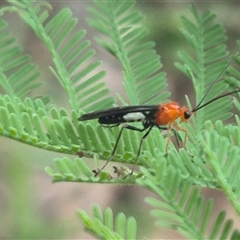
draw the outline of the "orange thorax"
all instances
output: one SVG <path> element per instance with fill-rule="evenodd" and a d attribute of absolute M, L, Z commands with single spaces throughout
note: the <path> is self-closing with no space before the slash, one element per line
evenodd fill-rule
<path fill-rule="evenodd" d="M 184 107 L 180 107 L 180 105 L 178 103 L 174 102 L 168 102 L 170 103 L 161 104 L 157 105 L 159 106 L 159 110 L 156 113 L 155 119 L 155 123 L 158 125 L 162 125 L 171 124 L 176 120 L 180 117 L 180 121 L 183 122 L 187 120 L 185 117 L 184 112 L 189 111 L 190 111 L 188 108 Z"/>

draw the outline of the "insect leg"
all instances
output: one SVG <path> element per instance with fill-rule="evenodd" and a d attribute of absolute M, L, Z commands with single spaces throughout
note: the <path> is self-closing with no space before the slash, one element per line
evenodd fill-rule
<path fill-rule="evenodd" d="M 172 129 L 174 133 L 175 139 L 176 139 L 177 147 L 180 148 L 180 144 L 179 139 L 180 137 L 175 129 Z"/>
<path fill-rule="evenodd" d="M 176 129 L 172 128 L 171 130 L 173 131 L 175 139 L 176 139 L 176 141 L 178 148 L 180 148 L 180 144 L 179 139 L 180 137 L 177 133 Z M 163 130 L 168 130 L 168 128 L 167 127 L 163 127 L 157 126 L 158 129 Z"/>
<path fill-rule="evenodd" d="M 147 128 L 143 127 L 145 128 L 139 128 L 126 124 L 124 125 L 123 125 L 119 133 L 113 149 L 111 154 L 109 158 L 105 164 L 97 171 L 95 172 L 95 176 L 97 176 L 107 165 L 112 159 L 115 153 L 119 142 L 123 131 L 124 129 L 128 129 L 136 131 L 142 132 Z"/>
<path fill-rule="evenodd" d="M 185 149 L 187 137 L 187 131 L 186 130 L 182 128 L 177 125 L 174 125 L 174 129 L 180 131 L 184 132 L 185 137 L 184 135 L 183 149 L 184 147 Z"/>
<path fill-rule="evenodd" d="M 183 147 L 184 149 L 186 145 L 187 135 L 187 131 L 183 128 L 179 127 L 176 123 L 171 123 L 170 125 L 169 123 L 168 129 L 167 127 L 168 133 L 166 145 L 166 153 L 167 155 L 168 148 L 170 137 L 170 132 L 171 130 L 174 131 L 174 134 L 177 141 L 178 147 L 180 147 L 180 145 L 178 141 L 177 132 L 177 131 L 181 131 L 184 132 L 184 136 Z"/>
<path fill-rule="evenodd" d="M 177 139 L 177 130 L 180 131 L 184 132 L 185 135 L 183 144 L 183 148 L 185 148 L 187 136 L 187 131 L 184 129 L 180 127 L 174 122 L 172 123 L 170 123 L 167 129 L 168 133 L 167 132 L 166 147 L 166 156 L 168 153 L 168 147 L 170 140 L 170 131 L 174 131 L 174 132 L 176 139 Z M 178 139 L 177 141 L 178 147 L 179 145 Z"/>
<path fill-rule="evenodd" d="M 171 122 L 167 128 L 167 132 L 166 145 L 166 157 L 168 154 L 168 147 L 170 140 L 170 133 L 173 128 L 172 127 L 173 124 Z"/>
<path fill-rule="evenodd" d="M 146 138 L 152 129 L 154 125 L 150 125 L 152 126 L 149 126 L 148 131 L 145 133 L 141 139 L 138 150 L 136 158 L 134 164 L 132 168 L 132 170 L 130 174 L 130 175 L 133 174 L 134 169 L 138 160 L 139 156 L 140 155 L 143 142 Z M 146 130 L 146 128 L 142 130 L 142 131 Z"/>

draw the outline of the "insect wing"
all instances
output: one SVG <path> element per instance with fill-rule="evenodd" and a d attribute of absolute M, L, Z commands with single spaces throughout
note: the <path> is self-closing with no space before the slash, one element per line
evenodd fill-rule
<path fill-rule="evenodd" d="M 117 115 L 121 115 L 123 116 L 130 113 L 142 112 L 146 112 L 156 110 L 158 110 L 158 105 L 150 105 L 146 106 L 127 106 L 111 108 L 103 110 L 93 112 L 85 114 L 78 118 L 79 121 L 82 121 L 96 119 L 110 116 Z"/>

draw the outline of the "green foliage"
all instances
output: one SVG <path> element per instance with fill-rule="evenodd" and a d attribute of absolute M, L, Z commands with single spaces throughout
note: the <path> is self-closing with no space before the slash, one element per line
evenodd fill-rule
<path fill-rule="evenodd" d="M 73 126 L 67 115 L 66 110 L 62 109 L 59 112 L 53 105 L 49 110 L 41 99 L 34 100 L 26 97 L 23 101 L 16 97 L 12 98 L 8 95 L 1 95 L 0 98 L 1 105 L 0 110 L 0 120 L 1 124 L 0 129 L 1 135 L 41 148 L 59 152 L 71 153 L 75 153 L 79 148 L 80 143 Z M 76 114 L 73 110 L 73 115 Z"/>
<path fill-rule="evenodd" d="M 225 35 L 225 31 L 221 24 L 213 22 L 215 15 L 207 10 L 201 17 L 193 6 L 190 9 L 193 19 L 182 17 L 182 22 L 185 28 L 180 30 L 181 31 L 193 50 L 193 56 L 182 51 L 178 53 L 183 63 L 176 63 L 176 66 L 189 77 L 193 84 L 196 96 L 196 106 L 201 103 L 202 100 L 206 101 L 211 99 L 228 89 L 228 84 L 221 80 L 224 75 L 224 72 L 229 61 L 226 57 L 228 55 L 225 42 L 227 38 Z M 218 120 L 216 119 L 224 120 L 228 119 L 232 116 L 231 109 L 231 103 L 230 98 L 222 98 L 214 103 L 214 109 L 212 104 L 205 107 L 196 113 L 196 118 L 192 127 L 189 127 L 189 136 L 194 144 L 197 145 L 199 141 L 199 134 L 205 120 Z M 209 84 L 212 83 L 219 78 L 218 82 L 209 88 Z M 206 93 L 208 93 L 206 97 L 204 97 Z"/>
<path fill-rule="evenodd" d="M 137 225 L 136 221 L 133 217 L 129 217 L 127 218 L 123 213 L 119 213 L 114 219 L 112 210 L 109 208 L 105 209 L 105 211 L 101 213 L 101 209 L 97 205 L 93 205 L 95 206 L 92 206 L 93 217 L 89 217 L 86 212 L 82 210 L 78 210 L 77 214 L 80 219 L 85 227 L 85 229 L 100 239 L 136 239 L 136 231 Z"/>
<path fill-rule="evenodd" d="M 46 171 L 52 178 L 54 182 L 72 182 L 138 184 L 156 194 L 156 198 L 147 198 L 146 202 L 152 206 L 152 214 L 157 218 L 156 225 L 161 227 L 175 229 L 184 236 L 190 239 L 239 239 L 240 233 L 232 228 L 233 220 L 225 218 L 225 211 L 220 211 L 210 229 L 206 227 L 212 216 L 214 201 L 205 199 L 200 192 L 201 186 L 219 190 L 224 193 L 238 216 L 240 216 L 239 200 L 240 195 L 239 178 L 240 168 L 238 162 L 240 151 L 240 120 L 236 116 L 236 122 L 230 118 L 232 102 L 230 97 L 226 97 L 200 110 L 190 123 L 182 124 L 187 130 L 189 138 L 185 149 L 176 149 L 171 142 L 167 157 L 165 153 L 165 136 L 157 129 L 153 129 L 143 145 L 143 153 L 139 158 L 140 171 L 135 171 L 130 177 L 128 168 L 119 168 L 115 175 L 104 171 L 96 178 L 85 162 L 85 157 L 94 158 L 96 163 L 100 159 L 108 159 L 119 130 L 118 128 L 105 129 L 95 122 L 78 122 L 79 113 L 110 107 L 116 102 L 109 95 L 103 80 L 105 72 L 98 70 L 101 62 L 93 60 L 94 50 L 90 48 L 90 41 L 85 40 L 86 30 L 77 30 L 77 19 L 73 17 L 70 9 L 63 9 L 53 17 L 49 16 L 50 3 L 27 1 L 9 1 L 11 5 L 1 8 L 0 13 L 11 12 L 18 13 L 24 23 L 30 27 L 52 57 L 52 64 L 49 69 L 67 95 L 70 103 L 71 111 L 50 105 L 43 98 L 29 97 L 28 94 L 42 85 L 38 79 L 40 72 L 32 62 L 30 56 L 26 56 L 8 31 L 6 23 L 0 19 L 0 50 L 3 56 L 0 61 L 0 82 L 5 95 L 0 95 L 0 135 L 51 151 L 77 155 L 74 160 L 69 157 L 55 158 L 55 168 L 46 167 Z M 154 49 L 154 43 L 145 39 L 148 32 L 142 24 L 142 13 L 135 8 L 135 1 L 112 1 L 93 1 L 93 5 L 87 9 L 92 16 L 87 19 L 90 26 L 100 32 L 102 36 L 95 38 L 98 43 L 117 58 L 122 68 L 123 84 L 127 98 L 126 102 L 119 94 L 118 99 L 124 104 L 138 104 L 142 103 L 153 104 L 164 102 L 169 95 L 166 89 L 165 73 L 159 71 L 162 65 Z M 190 9 L 193 18 L 182 17 L 184 27 L 181 31 L 192 48 L 192 55 L 179 51 L 181 62 L 175 65 L 192 80 L 196 96 L 196 105 L 209 100 L 223 92 L 236 88 L 240 73 L 232 66 L 225 71 L 230 58 L 226 50 L 224 28 L 215 22 L 215 16 L 210 12 L 204 12 L 201 16 L 192 5 Z M 121 212 L 114 219 L 112 210 L 108 208 L 102 213 L 98 206 L 93 206 L 93 217 L 88 216 L 82 209 L 77 213 L 87 231 L 101 239 L 135 239 L 137 230 L 136 221 L 133 217 L 128 218 Z M 125 131 L 112 161 L 133 163 L 142 134 L 134 131 Z M 239 109 L 240 105 L 238 100 L 234 99 L 235 106 Z M 213 83 L 216 79 L 220 80 L 209 88 L 209 84 Z M 228 120 L 230 124 L 223 124 L 222 120 Z M 237 58 L 235 63 L 240 65 Z"/>
<path fill-rule="evenodd" d="M 45 171 L 53 178 L 53 182 L 84 182 L 91 183 L 95 182 L 102 183 L 115 183 L 134 184 L 136 179 L 136 178 L 141 177 L 141 175 L 133 174 L 132 178 L 130 178 L 124 179 L 124 176 L 128 176 L 126 175 L 130 173 L 130 171 L 127 172 L 127 169 L 123 168 L 120 169 L 124 175 L 119 175 L 119 178 L 117 178 L 117 174 L 111 176 L 108 172 L 104 171 L 101 172 L 98 177 L 94 177 L 93 173 L 86 164 L 81 158 L 77 158 L 73 160 L 69 158 L 65 157 L 63 158 L 59 158 L 55 159 L 55 165 L 58 171 L 54 170 L 50 167 L 46 167 Z"/>
<path fill-rule="evenodd" d="M 48 19 L 49 15 L 48 11 L 51 6 L 43 2 L 37 3 L 33 1 L 28 1 L 18 2 L 9 0 L 13 5 L 11 10 L 16 11 L 21 17 L 33 30 L 52 57 L 53 62 L 53 66 L 48 66 L 65 91 L 68 97 L 72 109 L 77 111 L 80 109 L 86 110 L 107 107 L 112 105 L 113 99 L 107 96 L 108 90 L 105 85 L 101 80 L 104 76 L 105 72 L 97 70 L 101 63 L 100 61 L 93 61 L 92 58 L 96 51 L 89 49 L 90 42 L 82 38 L 87 34 L 85 30 L 76 31 L 75 28 L 77 23 L 77 19 L 72 17 L 72 12 L 68 9 L 64 9 L 61 11 L 50 20 Z M 88 79 L 88 84 L 84 83 Z M 71 39 L 69 39 L 69 35 L 71 35 Z"/>
<path fill-rule="evenodd" d="M 212 212 L 213 202 L 212 200 L 205 200 L 200 194 L 199 187 L 193 187 L 191 181 L 182 180 L 181 171 L 171 166 L 164 168 L 164 173 L 153 176 L 145 169 L 142 170 L 146 179 L 138 179 L 139 184 L 146 187 L 159 196 L 161 200 L 158 200 L 154 198 L 147 198 L 146 202 L 154 208 L 151 213 L 158 218 L 156 224 L 166 228 L 178 229 L 180 233 L 189 239 L 235 239 L 231 237 L 240 236 L 240 232 L 236 230 L 232 231 L 233 222 L 230 220 L 225 220 L 226 211 L 220 211 L 215 221 L 210 229 L 207 229 L 210 217 Z M 160 168 L 156 169 L 160 171 Z"/>
<path fill-rule="evenodd" d="M 0 19 L 0 51 L 1 55 L 0 62 L 0 70 L 1 86 L 6 94 L 12 98 L 17 96 L 23 100 L 28 94 L 31 91 L 42 86 L 41 82 L 37 81 L 37 79 L 40 74 L 37 69 L 37 66 L 32 63 L 31 62 L 30 56 L 24 54 L 21 48 L 16 44 L 16 40 L 11 36 L 7 30 L 7 23 Z"/>
<path fill-rule="evenodd" d="M 119 61 L 123 70 L 123 84 L 128 101 L 131 105 L 135 105 L 143 103 L 153 104 L 164 101 L 170 94 L 166 90 L 166 84 L 165 73 L 159 71 L 162 65 L 159 60 L 159 57 L 153 48 L 155 44 L 152 42 L 148 42 L 144 41 L 144 37 L 148 34 L 148 31 L 141 23 L 143 19 L 142 13 L 134 8 L 135 1 L 109 1 L 105 2 L 97 1 L 93 1 L 95 5 L 87 10 L 92 14 L 92 18 L 88 20 L 90 26 L 96 29 L 103 34 L 104 38 L 96 38 L 97 42 L 117 58 Z"/>

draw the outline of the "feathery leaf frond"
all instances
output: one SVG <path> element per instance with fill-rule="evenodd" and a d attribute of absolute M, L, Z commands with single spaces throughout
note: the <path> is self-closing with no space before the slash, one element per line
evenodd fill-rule
<path fill-rule="evenodd" d="M 221 189 L 230 201 L 236 212 L 240 217 L 240 210 L 239 195 L 240 189 L 239 185 L 240 175 L 239 177 L 240 168 L 238 163 L 240 154 L 240 149 L 235 137 L 240 133 L 239 126 L 226 127 L 221 126 L 221 121 L 216 124 L 217 131 L 213 129 L 205 132 L 202 141 L 205 156 L 204 160 L 212 173 L 218 184 L 220 189 Z M 220 129 L 222 129 L 220 134 L 219 132 Z M 229 136 L 229 130 L 231 131 Z M 236 138 L 239 139 L 239 137 Z"/>
<path fill-rule="evenodd" d="M 84 151 L 80 151 L 75 154 L 80 158 L 73 159 L 67 158 L 69 157 L 57 158 L 55 160 L 55 166 L 56 170 L 52 168 L 48 167 L 45 168 L 45 172 L 53 178 L 53 182 L 76 182 L 99 183 L 123 184 L 135 184 L 137 179 L 142 177 L 142 174 L 137 171 L 131 174 L 131 169 L 124 167 L 118 167 L 114 166 L 111 172 L 106 170 L 101 171 L 98 176 L 94 176 L 93 172 L 86 164 L 81 157 L 93 157 L 97 162 L 100 159 L 96 155 L 92 156 L 92 154 Z M 93 168 L 95 170 L 99 167 L 97 166 Z"/>
<path fill-rule="evenodd" d="M 94 109 L 99 109 L 112 106 L 113 102 L 113 99 L 107 95 L 109 91 L 102 80 L 106 72 L 98 70 L 101 63 L 102 62 L 93 60 L 93 56 L 96 52 L 89 48 L 90 42 L 84 39 L 86 32 L 85 30 L 76 31 L 77 19 L 72 17 L 72 12 L 68 9 L 63 9 L 51 19 L 48 19 L 49 13 L 41 1 L 40 3 L 28 1 L 21 3 L 21 8 L 16 1 L 9 1 L 16 7 L 18 12 L 22 18 L 32 29 L 41 40 L 52 57 L 54 66 L 49 67 L 67 94 L 72 109 L 76 111 L 80 109 L 87 111 Z"/>
<path fill-rule="evenodd" d="M 204 101 L 205 102 L 226 91 L 228 86 L 222 79 L 222 75 L 219 80 L 219 81 L 210 88 L 210 85 L 222 74 L 228 64 L 226 46 L 224 43 L 226 40 L 225 31 L 222 26 L 222 25 L 214 23 L 215 15 L 208 11 L 204 12 L 200 17 L 195 8 L 191 6 L 191 11 L 194 21 L 182 16 L 182 21 L 185 28 L 181 30 L 186 39 L 195 52 L 194 58 L 180 50 L 179 55 L 184 64 L 177 63 L 176 66 L 192 80 L 194 86 L 196 97 L 196 105 L 200 103 L 206 93 L 208 93 Z M 198 117 L 196 120 L 196 129 L 200 129 L 204 120 L 214 120 L 219 119 L 223 120 L 228 119 L 231 115 L 229 112 L 231 108 L 230 99 L 227 97 L 214 102 L 214 106 L 207 106 L 197 112 Z"/>
<path fill-rule="evenodd" d="M 103 36 L 103 38 L 96 38 L 97 42 L 116 57 L 119 61 L 123 70 L 123 85 L 130 104 L 134 105 L 143 103 L 154 104 L 167 100 L 166 99 L 169 95 L 169 93 L 165 91 L 166 85 L 165 73 L 159 71 L 162 65 L 159 60 L 159 57 L 153 49 L 155 44 L 152 42 L 147 42 L 143 40 L 147 36 L 148 32 L 142 23 L 143 19 L 141 12 L 134 8 L 135 1 L 104 1 L 94 1 L 94 6 L 88 9 L 93 18 L 88 19 L 90 26 L 98 30 Z"/>
<path fill-rule="evenodd" d="M 234 56 L 234 61 L 235 65 L 232 64 L 228 69 L 227 73 L 228 73 L 226 81 L 230 86 L 232 90 L 239 89 L 240 89 L 240 73 L 239 69 L 240 65 L 240 54 L 239 52 L 237 56 Z M 238 96 L 239 98 L 239 94 L 234 96 L 236 97 L 233 101 L 237 109 L 240 109 L 240 102 L 237 97 Z M 238 45 L 240 48 L 240 41 L 238 41 Z"/>
<path fill-rule="evenodd" d="M 62 158 L 64 159 L 58 159 L 60 158 L 55 159 L 55 165 L 56 165 L 59 172 L 56 172 L 48 166 L 45 170 L 52 178 L 53 176 L 53 182 L 65 181 L 78 182 L 84 182 L 82 181 L 88 182 L 92 180 L 90 179 L 94 177 L 92 172 L 88 167 L 82 160 L 81 158 L 78 158 L 74 160 L 74 161 L 66 157 Z"/>
<path fill-rule="evenodd" d="M 48 110 L 41 99 L 34 100 L 27 98 L 23 101 L 16 97 L 12 98 L 8 96 L 0 96 L 0 135 L 8 137 L 38 147 L 54 151 L 75 154 L 79 149 L 80 141 L 77 135 L 75 128 L 70 121 L 65 110 L 61 110 L 59 111 L 53 106 Z"/>
<path fill-rule="evenodd" d="M 158 225 L 166 228 L 177 229 L 181 234 L 189 239 L 219 239 L 220 236 L 224 236 L 227 238 L 234 234 L 235 235 L 240 236 L 240 232 L 236 230 L 232 231 L 232 220 L 225 220 L 225 211 L 220 211 L 209 232 L 207 228 L 211 214 L 212 214 L 213 200 L 207 200 L 206 202 L 200 194 L 199 188 L 193 187 L 191 181 L 181 180 L 181 172 L 172 166 L 171 165 L 166 168 L 164 173 L 160 175 L 154 176 L 145 169 L 141 169 L 145 177 L 137 180 L 139 184 L 146 187 L 159 196 L 163 200 L 158 200 L 154 198 L 147 198 L 145 201 L 155 209 L 150 212 L 158 219 L 156 223 Z"/>
<path fill-rule="evenodd" d="M 178 52 L 183 64 L 178 63 L 175 65 L 192 80 L 196 96 L 196 106 L 200 106 L 209 100 L 229 90 L 229 86 L 223 78 L 226 74 L 228 65 L 230 61 L 227 58 L 228 54 L 226 50 L 225 39 L 226 41 L 225 31 L 221 24 L 213 22 L 216 16 L 209 11 L 205 11 L 201 16 L 192 5 L 190 9 L 193 19 L 182 17 L 182 21 L 185 28 L 181 31 L 194 51 L 195 56 L 193 57 L 182 51 Z M 188 130 L 188 136 L 193 145 L 192 149 L 196 148 L 197 145 L 200 150 L 203 147 L 199 145 L 200 139 L 200 131 L 203 127 L 203 123 L 207 120 L 224 120 L 229 119 L 232 115 L 231 111 L 232 106 L 230 97 L 224 97 L 205 107 L 196 112 L 190 121 L 194 124 L 185 125 Z M 202 154 L 199 151 L 196 155 Z"/>
<path fill-rule="evenodd" d="M 0 84 L 6 94 L 7 94 L 13 98 L 16 96 L 22 99 L 28 96 L 29 93 L 43 85 L 44 84 L 36 80 L 40 74 L 38 71 L 36 66 L 30 61 L 31 59 L 29 55 L 24 55 L 22 50 L 17 44 L 15 40 L 6 29 L 7 25 L 1 18 L 0 23 L 0 51 L 1 55 L 0 62 Z"/>
<path fill-rule="evenodd" d="M 77 210 L 77 214 L 79 218 L 82 222 L 86 229 L 88 231 L 94 235 L 101 239 L 136 239 L 136 235 L 137 225 L 135 218 L 131 217 L 126 217 L 123 213 L 119 213 L 114 219 L 112 210 L 108 207 L 103 213 L 101 210 L 98 205 L 93 205 L 92 209 L 92 213 L 93 217 L 89 217 L 89 216 L 86 212 L 82 210 Z"/>

